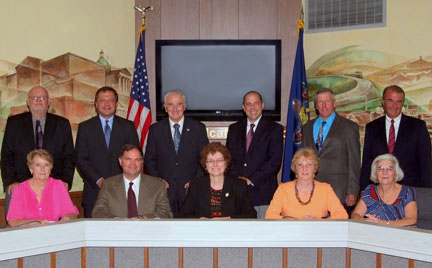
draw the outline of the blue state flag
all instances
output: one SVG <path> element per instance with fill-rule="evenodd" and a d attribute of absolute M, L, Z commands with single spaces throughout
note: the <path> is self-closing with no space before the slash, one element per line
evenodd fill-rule
<path fill-rule="evenodd" d="M 286 182 L 292 180 L 291 164 L 294 153 L 300 148 L 302 139 L 302 126 L 308 122 L 310 118 L 309 109 L 308 94 L 306 74 L 303 46 L 303 32 L 302 21 L 299 21 L 299 34 L 295 60 L 292 78 L 287 118 L 285 145 L 283 168 L 282 171 L 282 182 Z"/>

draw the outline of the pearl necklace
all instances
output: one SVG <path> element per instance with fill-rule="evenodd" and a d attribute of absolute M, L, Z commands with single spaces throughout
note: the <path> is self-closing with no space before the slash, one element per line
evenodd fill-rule
<path fill-rule="evenodd" d="M 315 183 L 313 180 L 313 184 L 309 199 L 307 200 L 309 201 L 304 202 L 299 198 L 299 194 L 297 186 L 297 181 L 295 181 L 295 194 L 296 198 L 301 205 L 306 205 L 310 203 L 314 192 Z"/>

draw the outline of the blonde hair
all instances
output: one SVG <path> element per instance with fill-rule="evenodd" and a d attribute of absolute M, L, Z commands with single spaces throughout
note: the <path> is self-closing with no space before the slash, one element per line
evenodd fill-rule
<path fill-rule="evenodd" d="M 51 168 L 53 167 L 53 158 L 52 156 L 47 150 L 43 149 L 34 149 L 36 150 L 32 150 L 27 156 L 27 165 L 29 169 L 33 164 L 34 158 L 37 156 L 46 161 L 49 163 Z"/>
<path fill-rule="evenodd" d="M 312 148 L 306 147 L 307 148 L 302 148 L 295 153 L 292 159 L 291 165 L 291 169 L 294 173 L 295 171 L 295 166 L 297 161 L 302 157 L 309 159 L 311 159 L 314 163 L 315 167 L 314 170 L 315 174 L 318 170 L 319 166 L 319 161 L 316 153 Z"/>

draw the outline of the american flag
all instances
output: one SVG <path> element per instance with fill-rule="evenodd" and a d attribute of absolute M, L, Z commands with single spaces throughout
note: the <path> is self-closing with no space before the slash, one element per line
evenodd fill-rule
<path fill-rule="evenodd" d="M 152 121 L 151 108 L 150 109 L 149 89 L 148 76 L 145 57 L 145 34 L 146 26 L 142 25 L 139 31 L 139 41 L 134 68 L 134 76 L 132 85 L 129 105 L 127 115 L 127 119 L 133 121 L 137 130 L 141 147 L 144 149 L 146 142 L 147 134 Z"/>

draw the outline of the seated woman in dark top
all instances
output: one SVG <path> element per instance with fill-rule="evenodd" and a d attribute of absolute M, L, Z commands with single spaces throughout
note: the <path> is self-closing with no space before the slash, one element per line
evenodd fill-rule
<path fill-rule="evenodd" d="M 204 147 L 200 155 L 200 163 L 208 175 L 197 178 L 190 183 L 188 194 L 179 212 L 179 218 L 256 218 L 256 212 L 250 199 L 249 196 L 246 182 L 240 179 L 232 177 L 226 174 L 231 161 L 231 157 L 227 148 L 219 142 L 213 142 Z"/>
<path fill-rule="evenodd" d="M 384 154 L 376 157 L 372 164 L 371 171 L 371 180 L 378 185 L 371 185 L 367 186 L 351 215 L 352 219 L 363 219 L 372 222 L 384 223 L 389 225 L 406 226 L 411 226 L 416 224 L 417 220 L 417 206 L 414 188 L 396 183 L 402 180 L 404 175 L 403 171 L 399 166 L 398 160 L 392 154 Z"/>

